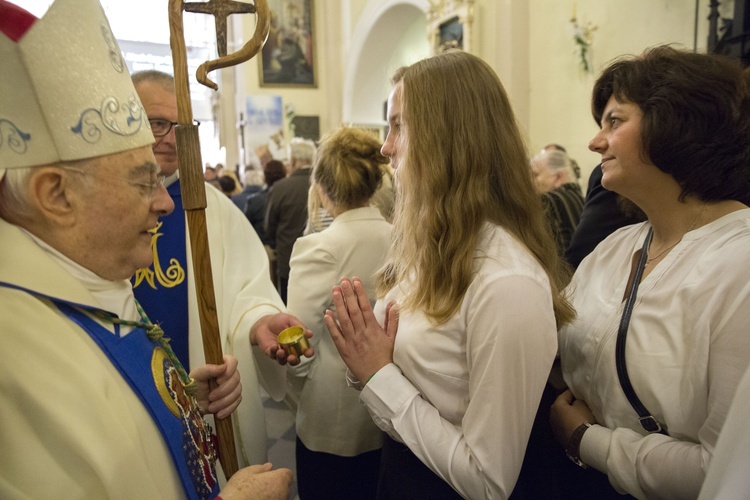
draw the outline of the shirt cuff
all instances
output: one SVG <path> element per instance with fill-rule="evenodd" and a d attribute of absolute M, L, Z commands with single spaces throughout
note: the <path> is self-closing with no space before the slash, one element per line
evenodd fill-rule
<path fill-rule="evenodd" d="M 365 385 L 347 368 L 346 373 L 346 378 L 347 386 L 361 392 Z"/>
<path fill-rule="evenodd" d="M 608 474 L 607 463 L 612 435 L 613 431 L 600 425 L 594 424 L 584 433 L 579 448 L 579 454 L 582 461 L 586 464 L 605 474 Z"/>
<path fill-rule="evenodd" d="M 292 376 L 302 379 L 307 379 L 309 376 L 312 363 L 318 357 L 309 358 L 305 356 L 300 356 L 300 362 L 296 365 L 287 365 L 287 373 Z"/>
<path fill-rule="evenodd" d="M 360 397 L 361 401 L 367 406 L 376 424 L 383 430 L 392 429 L 392 421 L 413 398 L 418 397 L 419 392 L 394 363 L 390 363 L 379 370 L 365 386 Z"/>

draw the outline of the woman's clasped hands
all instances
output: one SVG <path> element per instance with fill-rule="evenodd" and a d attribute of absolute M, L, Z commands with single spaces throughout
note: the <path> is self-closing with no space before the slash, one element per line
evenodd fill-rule
<path fill-rule="evenodd" d="M 373 312 L 364 286 L 360 279 L 344 277 L 339 284 L 333 287 L 332 295 L 335 312 L 327 310 L 324 319 L 338 352 L 353 375 L 364 384 L 380 369 L 393 362 L 393 354 L 395 339 L 398 327 L 398 308 L 393 300 L 387 304 L 385 314 L 385 330 L 378 322 Z"/>

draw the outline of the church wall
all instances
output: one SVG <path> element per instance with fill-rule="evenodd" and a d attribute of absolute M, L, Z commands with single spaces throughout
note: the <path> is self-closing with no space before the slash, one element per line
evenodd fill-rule
<path fill-rule="evenodd" d="M 486 60 L 497 72 L 509 95 L 519 123 L 532 154 L 552 141 L 563 145 L 582 168 L 581 183 L 585 186 L 589 174 L 600 158 L 588 150 L 587 144 L 598 128 L 591 117 L 589 99 L 596 78 L 609 61 L 622 54 L 638 54 L 648 47 L 671 42 L 691 50 L 696 40 L 698 50 L 705 50 L 708 27 L 708 1 L 700 0 L 697 38 L 695 34 L 695 2 L 686 0 L 633 0 L 626 2 L 607 0 L 475 0 L 472 44 L 474 53 Z M 575 15 L 581 27 L 590 23 L 597 27 L 593 32 L 590 50 L 591 72 L 582 69 L 579 49 L 574 40 L 571 18 Z M 728 2 L 723 8 L 723 14 L 731 17 L 732 7 Z"/>
<path fill-rule="evenodd" d="M 674 42 L 691 50 L 696 39 L 699 50 L 706 48 L 708 1 L 700 0 L 698 36 L 694 37 L 695 19 L 695 2 L 691 0 L 632 0 L 625 2 L 610 0 L 475 0 L 472 51 L 487 61 L 499 75 L 505 86 L 532 154 L 549 142 L 562 143 L 582 167 L 582 185 L 599 158 L 587 149 L 588 142 L 598 129 L 589 112 L 590 93 L 597 75 L 610 60 L 621 54 L 635 54 L 650 46 Z M 394 12 L 420 15 L 418 9 L 426 10 L 429 3 L 417 0 L 315 0 L 317 88 L 267 88 L 258 85 L 258 63 L 254 60 L 242 67 L 237 86 L 239 101 L 249 94 L 282 95 L 285 104 L 293 104 L 297 115 L 319 115 L 321 134 L 331 130 L 343 121 L 368 122 L 382 119 L 382 104 L 387 94 L 389 73 L 396 67 L 426 55 L 421 20 L 404 23 L 394 33 Z M 592 73 L 582 70 L 570 20 L 574 12 L 580 25 L 591 23 L 596 26 L 590 48 Z M 249 34 L 255 23 L 243 15 L 242 30 Z M 731 15 L 730 5 L 723 7 L 724 14 Z M 353 49 L 362 51 L 357 61 Z M 360 65 L 362 57 L 370 62 Z"/>
<path fill-rule="evenodd" d="M 357 23 L 364 11 L 368 3 L 368 0 L 343 0 L 342 3 L 347 5 L 348 13 L 349 29 L 353 28 Z"/>
<path fill-rule="evenodd" d="M 343 37 L 341 0 L 314 0 L 314 41 L 315 63 L 317 86 L 313 88 L 289 87 L 261 87 L 259 77 L 259 64 L 257 57 L 239 67 L 237 79 L 239 83 L 235 102 L 237 116 L 244 107 L 243 103 L 247 95 L 269 95 L 282 96 L 284 106 L 293 105 L 295 114 L 301 116 L 318 116 L 320 120 L 320 130 L 321 134 L 336 127 L 341 122 L 341 105 L 343 61 Z M 244 36 L 243 44 L 251 35 L 255 26 L 253 16 L 242 16 L 240 27 Z M 286 152 L 278 151 L 274 156 L 283 158 Z M 288 127 L 285 132 L 289 138 Z"/>
<path fill-rule="evenodd" d="M 426 12 L 429 5 L 426 0 L 370 0 L 350 30 L 350 39 L 345 48 L 343 105 L 342 120 L 347 123 L 357 123 L 368 124 L 383 123 L 383 104 L 387 98 L 389 91 L 388 81 L 394 69 L 405 64 L 410 64 L 430 54 L 427 37 Z"/>
<path fill-rule="evenodd" d="M 417 17 L 413 22 L 407 17 L 400 17 L 400 12 L 391 12 L 381 20 L 385 23 L 392 22 L 393 37 L 382 43 L 374 36 L 369 37 L 365 43 L 366 54 L 362 55 L 359 61 L 351 60 L 350 64 L 355 65 L 357 69 L 351 96 L 351 107 L 342 119 L 349 123 L 377 125 L 385 122 L 384 105 L 390 90 L 390 79 L 394 71 L 399 67 L 410 64 L 429 56 L 428 45 L 423 42 L 427 32 L 425 19 Z"/>
<path fill-rule="evenodd" d="M 511 101 L 519 125 L 527 140 L 530 127 L 529 57 L 529 33 L 530 5 L 528 1 L 505 0 L 475 0 L 474 17 L 472 28 L 472 52 L 490 64 L 499 76 Z"/>
<path fill-rule="evenodd" d="M 552 141 L 566 146 L 572 158 L 577 160 L 583 171 L 581 181 L 584 186 L 591 170 L 599 162 L 599 155 L 588 151 L 587 145 L 598 129 L 590 114 L 590 94 L 597 77 L 608 62 L 623 54 L 637 54 L 652 46 L 670 43 L 692 50 L 696 40 L 698 50 L 705 50 L 708 30 L 708 2 L 701 0 L 698 36 L 694 37 L 695 21 L 695 2 L 684 0 L 631 0 L 627 2 L 592 0 L 530 0 L 530 21 L 529 25 L 530 55 L 528 69 L 530 77 L 529 96 L 529 147 L 533 153 Z M 574 10 L 580 26 L 591 23 L 598 28 L 592 33 L 591 55 L 592 73 L 587 73 L 582 69 L 570 21 Z"/>

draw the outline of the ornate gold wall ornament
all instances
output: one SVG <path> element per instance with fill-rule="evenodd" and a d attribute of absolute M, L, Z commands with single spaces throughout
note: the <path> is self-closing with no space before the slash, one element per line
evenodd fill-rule
<path fill-rule="evenodd" d="M 474 0 L 430 0 L 430 7 L 427 13 L 427 18 L 429 33 L 429 39 L 433 54 L 438 54 L 450 49 L 459 49 L 472 53 L 472 32 Z"/>

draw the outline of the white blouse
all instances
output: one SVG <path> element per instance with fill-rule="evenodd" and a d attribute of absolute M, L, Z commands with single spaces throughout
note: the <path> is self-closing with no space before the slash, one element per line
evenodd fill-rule
<path fill-rule="evenodd" d="M 732 500 L 750 497 L 750 433 L 747 428 L 747 420 L 750 415 L 750 368 L 742 378 L 736 392 L 725 423 L 719 436 L 714 455 L 711 461 L 706 478 L 701 490 L 699 500 Z"/>
<path fill-rule="evenodd" d="M 545 272 L 525 247 L 503 228 L 487 224 L 475 260 L 476 274 L 456 315 L 443 325 L 435 326 L 419 311 L 401 311 L 394 352 L 394 362 L 377 372 L 364 388 L 361 397 L 379 427 L 409 447 L 426 465 L 466 498 L 507 498 L 512 491 L 519 474 L 532 424 L 556 351 L 556 330 L 549 282 Z M 386 303 L 393 299 L 400 300 L 407 285 L 392 289 L 376 306 L 375 313 L 382 325 Z"/>
<path fill-rule="evenodd" d="M 598 422 L 584 434 L 580 450 L 584 462 L 607 474 L 614 487 L 640 498 L 696 498 L 720 430 L 739 379 L 750 362 L 750 209 L 742 209 L 686 234 L 683 239 L 651 272 L 641 283 L 632 315 L 626 343 L 627 368 L 635 392 L 649 411 L 661 422 L 666 424 L 669 436 L 659 434 L 647 435 L 622 390 L 616 373 L 615 346 L 633 254 L 640 249 L 649 228 L 648 223 L 625 227 L 604 240 L 581 264 L 568 289 L 578 314 L 577 320 L 560 331 L 560 354 L 565 381 L 578 399 L 585 400 Z"/>

